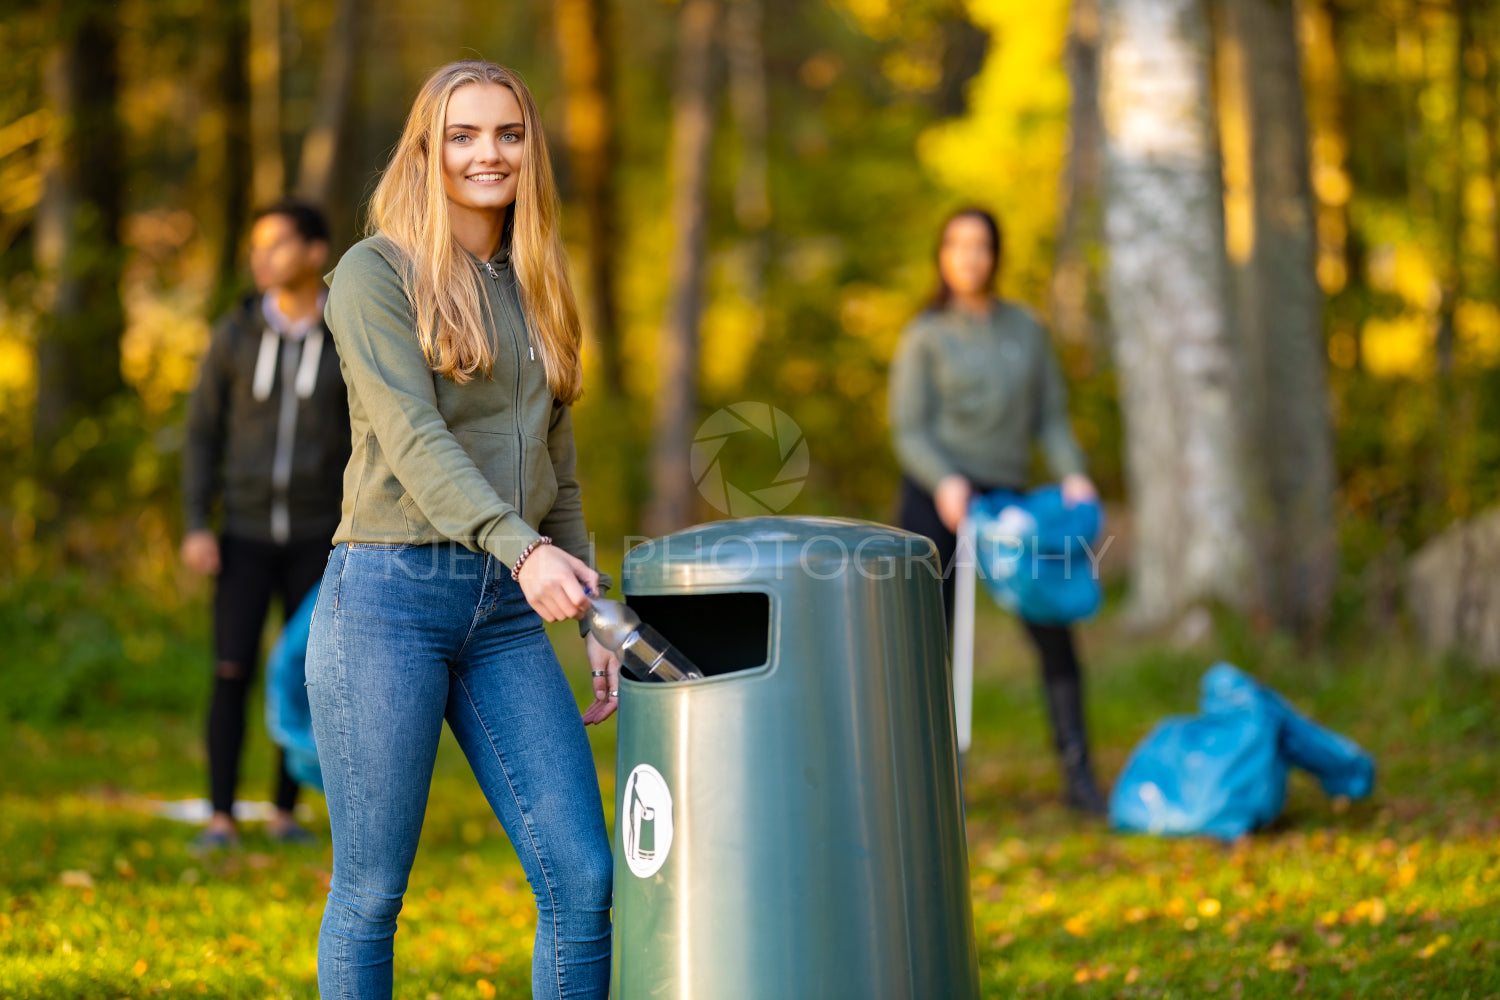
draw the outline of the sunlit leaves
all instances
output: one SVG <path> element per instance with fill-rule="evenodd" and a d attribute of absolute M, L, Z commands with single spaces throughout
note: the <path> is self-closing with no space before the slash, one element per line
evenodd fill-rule
<path fill-rule="evenodd" d="M 1065 147 L 1068 86 L 1061 58 L 1066 31 L 1068 4 L 1062 0 L 1048 0 L 1022 5 L 1000 0 L 973 0 L 968 5 L 971 18 L 992 36 L 984 69 L 969 86 L 967 111 L 963 118 L 928 129 L 917 146 L 922 165 L 957 196 L 995 209 L 1006 228 L 1007 288 L 1028 301 L 1045 301 L 1042 292 L 1051 269 L 1051 249 L 1057 209 L 1057 186 Z"/>

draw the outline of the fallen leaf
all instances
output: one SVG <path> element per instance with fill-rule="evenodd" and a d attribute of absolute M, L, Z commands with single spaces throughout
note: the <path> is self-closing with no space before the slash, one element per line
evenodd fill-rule
<path fill-rule="evenodd" d="M 1449 935 L 1443 934 L 1417 952 L 1418 957 L 1424 959 L 1428 959 L 1448 946 L 1451 942 Z"/>

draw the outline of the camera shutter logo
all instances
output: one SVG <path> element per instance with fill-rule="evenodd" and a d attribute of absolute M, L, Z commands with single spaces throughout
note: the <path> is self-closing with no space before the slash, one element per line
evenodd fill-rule
<path fill-rule="evenodd" d="M 718 511 L 733 517 L 774 514 L 786 508 L 802 490 L 809 470 L 809 447 L 801 429 L 784 411 L 761 402 L 740 402 L 716 411 L 698 429 L 690 454 L 690 468 L 694 481 L 705 500 Z M 746 432 L 762 434 L 773 441 L 782 464 L 770 484 L 748 489 L 730 482 L 722 466 L 720 453 L 730 436 Z"/>

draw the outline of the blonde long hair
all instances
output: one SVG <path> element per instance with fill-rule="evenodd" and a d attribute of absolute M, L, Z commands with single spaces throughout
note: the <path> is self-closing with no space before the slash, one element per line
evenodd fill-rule
<path fill-rule="evenodd" d="M 538 109 L 523 80 L 514 71 L 486 61 L 468 60 L 443 65 L 428 78 L 415 100 L 398 143 L 373 195 L 370 228 L 394 242 L 404 256 L 406 290 L 414 306 L 417 336 L 431 369 L 461 384 L 477 373 L 491 374 L 495 346 L 486 334 L 485 303 L 476 276 L 452 234 L 441 162 L 447 104 L 453 92 L 466 85 L 491 82 L 511 89 L 522 109 L 525 140 L 516 198 L 510 214 L 511 254 L 523 306 L 554 397 L 569 405 L 581 394 L 581 325 L 559 228 L 560 205 Z"/>

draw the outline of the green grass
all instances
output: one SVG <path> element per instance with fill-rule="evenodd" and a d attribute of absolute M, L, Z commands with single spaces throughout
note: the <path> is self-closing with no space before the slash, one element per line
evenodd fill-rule
<path fill-rule="evenodd" d="M 987 629 L 976 699 L 982 720 L 969 780 L 971 871 L 982 974 L 989 996 L 1165 997 L 1470 998 L 1500 996 L 1500 765 L 1494 708 L 1500 701 L 1500 678 L 1476 673 L 1461 663 L 1435 664 L 1398 645 L 1336 658 L 1306 656 L 1284 643 L 1239 635 L 1215 648 L 1180 653 L 1131 642 L 1106 623 L 1085 630 L 1085 658 L 1091 665 L 1090 703 L 1102 772 L 1117 774 L 1131 746 L 1164 714 L 1193 711 L 1197 679 L 1216 654 L 1225 655 L 1278 687 L 1317 719 L 1354 737 L 1375 754 L 1380 769 L 1375 796 L 1361 803 L 1330 803 L 1306 775 L 1293 775 L 1285 814 L 1273 827 L 1235 844 L 1116 835 L 1076 820 L 1055 805 L 1057 778 L 1043 750 L 1046 735 L 1032 663 L 1015 626 L 997 622 Z"/>
<path fill-rule="evenodd" d="M 1360 654 L 1305 656 L 1288 643 L 1226 626 L 1217 644 L 1185 652 L 1130 637 L 1108 621 L 1083 630 L 1100 771 L 1113 776 L 1134 744 L 1161 715 L 1193 710 L 1198 675 L 1223 655 L 1281 688 L 1303 709 L 1371 748 L 1381 766 L 1377 792 L 1367 803 L 1329 803 L 1310 780 L 1293 779 L 1286 814 L 1273 828 L 1235 845 L 1120 836 L 1062 810 L 1030 651 L 1016 626 L 986 611 L 980 636 L 975 745 L 966 774 L 975 923 L 986 997 L 1475 998 L 1500 995 L 1500 732 L 1495 721 L 1500 679 L 1456 663 L 1436 664 L 1393 642 Z M 175 798 L 201 795 L 203 765 L 198 715 L 190 711 L 158 712 L 126 699 L 73 721 L 11 722 L 0 733 L 0 997 L 315 997 L 315 940 L 331 861 L 320 797 L 310 796 L 320 847 L 275 848 L 251 826 L 243 850 L 203 859 L 188 852 L 192 829 L 138 811 L 139 797 Z M 398 995 L 422 1000 L 527 996 L 533 908 L 521 869 L 451 738 L 445 738 L 397 945 Z M 271 751 L 258 734 L 247 752 L 246 796 L 269 797 Z M 606 803 L 613 799 L 613 727 L 593 733 Z M 196 697 L 205 684 L 190 668 L 175 682 Z M 582 689 L 581 663 L 568 663 Z M 560 639 L 570 657 L 577 639 Z"/>

